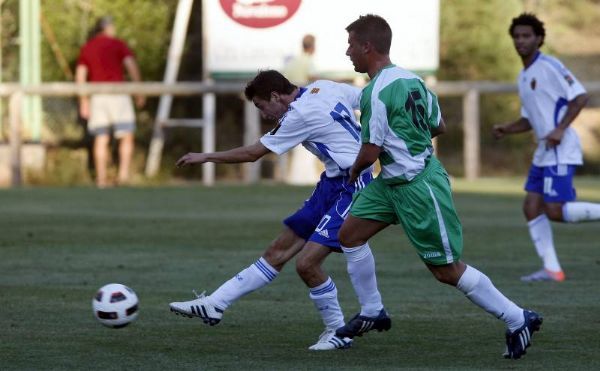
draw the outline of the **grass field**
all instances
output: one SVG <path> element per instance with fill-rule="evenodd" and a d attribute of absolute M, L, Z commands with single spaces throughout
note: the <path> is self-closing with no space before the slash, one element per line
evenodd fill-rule
<path fill-rule="evenodd" d="M 544 325 L 524 359 L 517 361 L 500 358 L 504 347 L 504 324 L 477 308 L 454 289 L 437 283 L 422 265 L 399 227 L 389 228 L 372 241 L 384 303 L 393 317 L 393 327 L 388 333 L 370 333 L 356 340 L 351 350 L 316 353 L 307 350 L 323 329 L 319 318 L 292 266 L 287 266 L 273 284 L 240 300 L 225 314 L 223 322 L 214 328 L 205 327 L 200 321 L 175 316 L 167 310 L 169 301 L 192 299 L 192 289 L 210 291 L 254 261 L 280 229 L 280 220 L 294 210 L 310 192 L 309 188 L 276 186 L 153 188 L 96 190 L 91 188 L 0 190 L 0 369 L 178 370 L 183 369 L 303 369 L 307 370 L 336 369 L 493 369 L 586 370 L 600 369 L 600 246 L 597 232 L 600 224 L 555 225 L 555 240 L 568 280 L 563 283 L 523 284 L 517 278 L 538 268 L 540 264 L 533 248 L 520 210 L 522 180 L 488 179 L 475 183 L 455 182 L 455 201 L 464 226 L 465 243 L 464 260 L 488 274 L 498 288 L 519 304 L 535 309 L 545 316 Z M 106 329 L 94 320 L 90 302 L 97 288 L 109 282 L 122 282 L 135 289 L 140 299 L 140 316 L 134 324 L 121 330 Z M 347 276 L 343 256 L 335 254 L 325 266 L 338 285 L 340 301 L 348 318 L 359 309 Z M 578 181 L 579 197 L 600 201 L 600 180 Z"/>

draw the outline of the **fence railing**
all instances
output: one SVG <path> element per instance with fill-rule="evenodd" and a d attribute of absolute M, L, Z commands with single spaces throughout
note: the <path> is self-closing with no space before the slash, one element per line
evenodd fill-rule
<path fill-rule="evenodd" d="M 203 136 L 202 152 L 214 151 L 215 147 L 216 126 L 215 117 L 216 95 L 231 94 L 238 94 L 243 91 L 245 84 L 240 82 L 209 82 L 181 82 L 174 84 L 165 84 L 158 82 L 126 83 L 97 83 L 91 84 L 61 83 L 46 83 L 38 85 L 24 85 L 8 83 L 0 84 L 0 98 L 9 98 L 9 136 L 11 175 L 11 185 L 16 186 L 22 185 L 21 162 L 21 103 L 24 96 L 29 95 L 64 97 L 97 94 L 139 94 L 147 96 L 169 95 L 174 96 L 203 96 L 204 116 L 201 121 Z M 440 97 L 455 96 L 463 96 L 463 146 L 464 174 L 467 179 L 476 179 L 480 173 L 480 123 L 479 102 L 481 94 L 516 93 L 517 89 L 515 85 L 510 83 L 459 81 L 461 82 L 437 82 L 429 87 Z M 254 143 L 258 138 L 260 122 L 257 109 L 251 104 L 245 103 L 245 127 L 244 144 Z M 214 163 L 205 163 L 203 167 L 203 182 L 207 185 L 213 185 L 215 177 Z M 152 171 L 160 161 L 160 153 L 151 150 L 147 160 L 149 164 L 153 162 L 154 166 L 147 166 L 147 175 L 152 176 Z M 250 182 L 257 180 L 259 169 L 254 163 L 246 166 L 245 179 Z M 583 83 L 590 94 L 600 93 L 600 81 Z M 159 129 L 168 126 L 168 122 L 156 124 Z"/>

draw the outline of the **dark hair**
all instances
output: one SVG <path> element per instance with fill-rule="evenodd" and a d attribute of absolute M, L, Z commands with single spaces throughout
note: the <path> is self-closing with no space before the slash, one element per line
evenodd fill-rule
<path fill-rule="evenodd" d="M 90 39 L 94 37 L 103 32 L 106 27 L 113 24 L 114 22 L 113 18 L 109 15 L 105 15 L 97 19 L 93 27 L 88 34 L 88 39 Z"/>
<path fill-rule="evenodd" d="M 542 39 L 539 47 L 543 46 L 545 36 L 545 32 L 544 23 L 537 18 L 533 13 L 522 13 L 517 17 L 512 19 L 512 22 L 509 29 L 509 33 L 512 38 L 513 32 L 516 26 L 531 26 L 536 36 L 541 36 Z"/>
<path fill-rule="evenodd" d="M 276 92 L 282 94 L 290 94 L 298 87 L 293 84 L 279 72 L 274 70 L 262 70 L 254 78 L 254 79 L 247 84 L 244 92 L 247 99 L 251 100 L 256 97 L 266 100 L 270 100 L 271 93 Z"/>
<path fill-rule="evenodd" d="M 385 19 L 379 16 L 371 14 L 367 14 L 359 17 L 359 18 L 346 27 L 346 31 L 349 32 L 354 31 L 356 38 L 362 42 L 368 42 L 372 44 L 377 52 L 384 54 L 389 54 L 392 36 L 392 31 L 389 25 Z"/>

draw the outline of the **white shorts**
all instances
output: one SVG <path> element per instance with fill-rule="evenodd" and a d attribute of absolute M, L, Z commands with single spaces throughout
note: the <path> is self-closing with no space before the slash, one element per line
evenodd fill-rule
<path fill-rule="evenodd" d="M 91 96 L 90 103 L 90 115 L 88 123 L 88 132 L 94 136 L 98 135 L 109 134 L 112 125 L 115 137 L 119 138 L 129 133 L 133 133 L 135 129 L 135 115 L 132 98 L 128 95 L 97 94 Z"/>

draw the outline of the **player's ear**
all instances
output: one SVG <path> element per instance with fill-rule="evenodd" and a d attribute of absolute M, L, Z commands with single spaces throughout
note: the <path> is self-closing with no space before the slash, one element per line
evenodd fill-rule
<path fill-rule="evenodd" d="M 281 100 L 280 94 L 276 92 L 271 92 L 271 101 L 278 102 Z"/>

